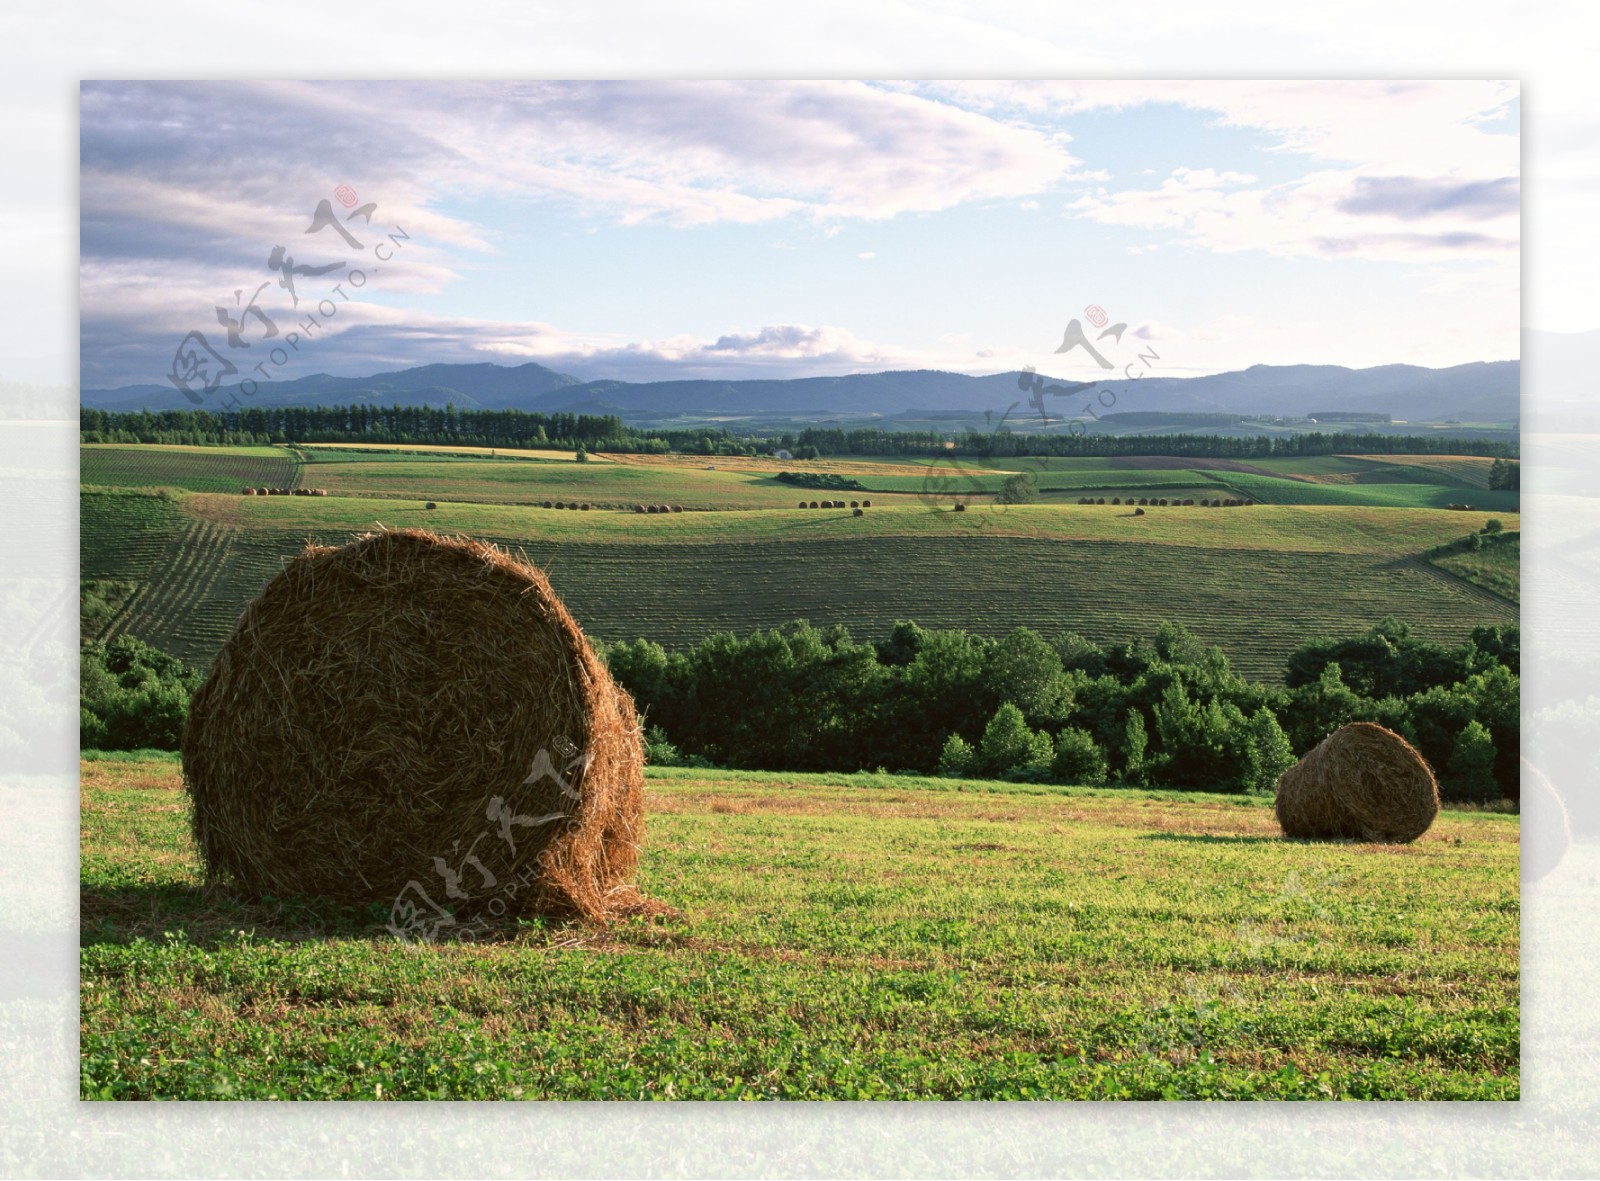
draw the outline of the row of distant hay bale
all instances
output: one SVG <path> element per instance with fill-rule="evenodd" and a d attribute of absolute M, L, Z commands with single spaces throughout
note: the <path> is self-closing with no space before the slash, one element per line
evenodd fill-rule
<path fill-rule="evenodd" d="M 1249 505 L 1255 502 L 1244 499 L 1201 499 L 1197 503 L 1196 499 L 1140 498 L 1136 501 L 1133 497 L 1126 498 L 1114 497 L 1108 502 L 1115 507 L 1121 505 L 1151 507 L 1233 507 Z M 1078 499 L 1078 505 L 1107 505 L 1107 499 L 1103 497 L 1098 498 L 1085 496 Z"/>
<path fill-rule="evenodd" d="M 863 509 L 871 506 L 871 500 L 854 501 L 846 502 L 842 500 L 825 500 L 823 501 L 799 501 L 797 507 L 803 509 L 841 509 L 847 507 L 853 509 Z"/>
<path fill-rule="evenodd" d="M 637 513 L 659 514 L 672 513 L 680 513 L 684 511 L 681 505 L 653 505 L 636 504 L 633 511 Z"/>
<path fill-rule="evenodd" d="M 592 506 L 586 502 L 543 501 L 540 506 L 546 509 L 589 511 Z"/>
<path fill-rule="evenodd" d="M 280 487 L 273 488 L 245 486 L 241 491 L 241 495 L 252 496 L 288 495 L 305 496 L 319 496 L 324 497 L 328 495 L 327 490 L 320 488 L 298 488 L 292 489 Z"/>

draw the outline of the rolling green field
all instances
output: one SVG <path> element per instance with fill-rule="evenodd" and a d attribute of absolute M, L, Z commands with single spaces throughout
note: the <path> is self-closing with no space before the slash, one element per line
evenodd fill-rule
<path fill-rule="evenodd" d="M 563 458 L 474 459 L 457 456 L 383 455 L 308 449 L 307 481 L 335 495 L 367 499 L 535 505 L 546 500 L 589 502 L 598 508 L 616 509 L 641 504 L 677 504 L 694 511 L 795 507 L 803 492 L 775 479 L 777 469 L 768 475 L 682 466 L 575 462 L 570 455 Z"/>
<path fill-rule="evenodd" d="M 277 447 L 187 447 L 183 446 L 86 444 L 80 448 L 80 479 L 83 484 L 113 487 L 169 487 L 191 491 L 239 493 L 241 486 L 296 487 L 300 465 L 286 448 Z"/>
<path fill-rule="evenodd" d="M 369 914 L 334 913 L 307 902 L 241 903 L 203 888 L 175 760 L 102 757 L 82 763 L 80 1096 L 87 1099 L 1202 1098 L 1516 1099 L 1520 1092 L 1518 826 L 1514 816 L 1450 811 L 1410 847 L 1283 841 L 1262 801 L 1185 793 L 1055 788 L 886 776 L 651 771 L 641 885 L 676 914 L 599 929 L 527 923 L 466 943 L 407 946 L 381 931 L 386 898 Z"/>
<path fill-rule="evenodd" d="M 1410 483 L 1386 481 L 1367 483 L 1316 483 L 1236 472 L 1212 473 L 1217 483 L 1266 504 L 1343 505 L 1367 505 L 1378 507 L 1446 509 L 1449 504 L 1470 504 L 1477 512 L 1517 512 L 1521 498 L 1519 492 L 1445 486 L 1434 483 Z"/>
<path fill-rule="evenodd" d="M 659 516 L 613 511 L 561 511 L 506 505 L 444 503 L 432 512 L 413 501 L 214 495 L 161 496 L 88 491 L 82 496 L 83 577 L 133 580 L 140 588 L 99 635 L 131 633 L 198 664 L 208 663 L 245 604 L 309 538 L 332 543 L 375 528 L 422 527 L 469 534 L 521 551 L 541 565 L 587 632 L 612 641 L 645 636 L 670 645 L 686 645 L 718 630 L 776 626 L 797 618 L 848 626 L 861 638 L 879 638 L 901 619 L 998 635 L 1023 624 L 1049 635 L 1073 630 L 1102 642 L 1149 636 L 1163 620 L 1180 620 L 1204 641 L 1221 645 L 1246 676 L 1277 681 L 1286 655 L 1309 636 L 1355 634 L 1393 612 L 1430 638 L 1459 643 L 1478 623 L 1514 621 L 1515 602 L 1434 568 L 1419 555 L 1466 532 L 1466 513 L 1364 507 L 1265 506 L 1231 509 L 1152 509 L 1142 518 L 1121 507 L 1048 504 L 935 512 L 915 501 L 853 517 L 847 509 L 696 512 Z"/>
<path fill-rule="evenodd" d="M 1434 565 L 1512 601 L 1520 601 L 1520 533 L 1501 533 L 1484 538 L 1484 547 L 1476 552 L 1452 547 L 1445 551 L 1430 554 L 1428 560 Z"/>

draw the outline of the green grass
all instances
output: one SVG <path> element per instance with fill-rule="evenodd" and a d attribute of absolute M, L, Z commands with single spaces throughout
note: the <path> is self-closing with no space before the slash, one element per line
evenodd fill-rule
<path fill-rule="evenodd" d="M 1087 469 L 1071 471 L 1041 471 L 1020 464 L 1016 470 L 1033 474 L 1036 487 L 1043 491 L 1139 490 L 1200 487 L 1207 483 L 1206 474 L 1193 469 L 1148 470 L 1106 469 Z M 1005 473 L 986 473 L 963 466 L 941 464 L 929 466 L 922 474 L 901 476 L 881 475 L 857 477 L 869 491 L 926 493 L 937 496 L 972 492 L 995 493 L 1009 476 Z"/>
<path fill-rule="evenodd" d="M 124 487 L 168 487 L 199 492 L 239 492 L 243 486 L 292 487 L 298 483 L 299 464 L 285 448 L 265 446 L 251 447 L 190 447 L 159 445 L 86 444 L 80 447 L 80 478 L 83 484 Z"/>
<path fill-rule="evenodd" d="M 1427 560 L 1436 566 L 1514 602 L 1520 602 L 1520 532 L 1502 533 L 1482 536 L 1483 547 L 1475 552 L 1462 543 L 1452 544 L 1429 553 Z"/>
<path fill-rule="evenodd" d="M 190 496 L 163 533 L 164 546 L 138 575 L 150 583 L 115 625 L 197 664 L 207 664 L 245 604 L 309 538 L 335 543 L 362 529 L 421 525 L 480 537 L 520 550 L 547 569 L 554 587 L 588 632 L 609 641 L 645 636 L 678 647 L 717 631 L 775 626 L 799 618 L 846 625 L 861 638 L 880 638 L 900 619 L 995 634 L 1026 625 L 1049 635 L 1073 630 L 1105 643 L 1149 636 L 1163 620 L 1180 620 L 1206 642 L 1220 644 L 1246 676 L 1277 681 L 1288 653 L 1309 635 L 1359 633 L 1392 611 L 1434 640 L 1458 643 L 1479 623 L 1515 620 L 1512 604 L 1434 571 L 1415 555 L 1459 536 L 1458 514 L 1353 508 L 1261 507 L 1226 510 L 1156 509 L 1137 519 L 1124 507 L 1034 506 L 938 513 L 919 508 L 872 509 L 861 519 L 844 510 L 690 513 L 667 516 L 446 504 L 434 512 L 380 500 Z M 97 520 L 103 512 L 119 521 L 139 499 L 84 495 L 85 569 L 112 570 L 123 534 Z"/>
<path fill-rule="evenodd" d="M 601 930 L 528 923 L 473 944 L 399 945 L 373 918 L 297 899 L 247 905 L 202 888 L 175 762 L 103 758 L 83 762 L 80 1093 L 85 1099 L 1194 1098 L 1516 1099 L 1519 1094 L 1519 916 L 1515 817 L 1447 812 L 1417 845 L 1398 847 L 1284 842 L 1262 802 L 1235 797 L 1032 787 L 881 776 L 787 776 L 681 770 L 651 773 L 641 884 L 678 914 Z"/>
<path fill-rule="evenodd" d="M 578 463 L 570 459 L 479 460 L 441 456 L 389 456 L 387 462 L 375 462 L 370 453 L 346 461 L 319 455 L 308 478 L 334 496 L 419 501 L 532 505 L 548 500 L 589 502 L 599 509 L 617 509 L 638 504 L 679 504 L 691 511 L 795 507 L 803 491 L 769 477 L 746 472 L 647 464 Z"/>
<path fill-rule="evenodd" d="M 846 510 L 817 509 L 648 515 L 625 511 L 558 511 L 524 506 L 441 502 L 437 510 L 379 499 L 212 496 L 190 496 L 182 501 L 190 515 L 247 529 L 286 529 L 299 534 L 360 531 L 378 527 L 417 527 L 590 546 L 650 544 L 725 544 L 777 540 L 803 545 L 836 539 L 1019 537 L 1066 541 L 1126 541 L 1202 548 L 1406 555 L 1455 539 L 1472 519 L 1465 514 L 1426 510 L 1398 511 L 1376 506 L 1260 506 L 1244 509 L 1167 508 L 1136 519 L 1127 507 L 1061 505 L 981 506 L 963 514 L 934 510 L 914 500 L 875 506 L 859 519 Z M 1515 528 L 1515 514 L 1505 517 L 1508 528 Z"/>
<path fill-rule="evenodd" d="M 1206 473 L 1216 482 L 1267 504 L 1334 505 L 1445 509 L 1449 504 L 1466 503 L 1483 513 L 1518 512 L 1520 493 L 1425 483 L 1380 482 L 1370 483 L 1318 483 L 1246 473 L 1221 471 Z"/>

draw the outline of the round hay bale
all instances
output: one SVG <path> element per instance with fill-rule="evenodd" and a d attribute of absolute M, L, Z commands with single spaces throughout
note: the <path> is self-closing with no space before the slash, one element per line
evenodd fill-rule
<path fill-rule="evenodd" d="M 866 508 L 871 507 L 871 500 L 864 499 L 861 503 L 861 507 Z"/>
<path fill-rule="evenodd" d="M 1141 516 L 1145 515 L 1145 509 L 1136 507 L 1134 514 L 1136 516 Z"/>
<path fill-rule="evenodd" d="M 246 487 L 242 489 L 241 495 L 253 496 L 256 495 L 256 491 L 254 487 Z"/>
<path fill-rule="evenodd" d="M 955 512 L 966 512 L 966 503 L 958 502 L 953 505 Z"/>
<path fill-rule="evenodd" d="M 1114 497 L 1111 502 L 1113 506 L 1121 506 L 1121 499 L 1118 497 Z"/>
<path fill-rule="evenodd" d="M 266 487 L 258 487 L 256 490 L 256 494 L 260 496 L 268 496 L 270 490 Z"/>
<path fill-rule="evenodd" d="M 798 503 L 798 508 L 803 509 L 807 508 L 807 501 L 802 501 Z"/>
<path fill-rule="evenodd" d="M 636 504 L 633 510 L 637 513 L 645 513 L 648 511 L 643 504 Z"/>
<path fill-rule="evenodd" d="M 641 737 L 632 700 L 614 683 L 541 571 L 479 541 L 408 530 L 365 535 L 342 547 L 309 545 L 250 602 L 193 700 L 182 741 L 183 774 L 193 805 L 193 831 L 211 878 L 230 879 L 248 895 L 321 896 L 354 906 L 391 905 L 391 916 L 447 924 L 445 913 L 571 913 L 589 919 L 653 909 L 632 883 L 643 832 Z"/>
<path fill-rule="evenodd" d="M 819 502 L 815 501 L 811 501 L 809 505 L 810 509 L 815 509 L 819 508 Z"/>
<path fill-rule="evenodd" d="M 1372 722 L 1356 722 L 1337 729 L 1278 779 L 1275 812 L 1286 837 L 1318 839 L 1352 839 L 1380 843 L 1410 843 L 1427 831 L 1441 809 L 1436 780 L 1426 761 L 1402 736 Z"/>
<path fill-rule="evenodd" d="M 579 505 L 580 511 L 590 511 L 591 506 L 588 502 L 584 502 Z"/>
<path fill-rule="evenodd" d="M 429 501 L 424 504 L 425 510 L 434 510 L 438 507 L 436 502 Z"/>
<path fill-rule="evenodd" d="M 1560 794 L 1547 777 L 1523 756 L 1520 760 L 1521 778 L 1519 806 L 1521 850 L 1521 880 L 1527 884 L 1543 878 L 1562 861 L 1571 842 L 1571 833 L 1567 810 Z"/>
<path fill-rule="evenodd" d="M 852 509 L 860 507 L 860 505 L 858 501 L 853 500 L 849 502 L 849 505 Z"/>
<path fill-rule="evenodd" d="M 674 513 L 681 513 L 684 511 L 682 505 L 673 505 L 670 510 Z"/>
<path fill-rule="evenodd" d="M 649 514 L 656 514 L 659 510 L 657 505 L 648 505 L 645 511 Z"/>
<path fill-rule="evenodd" d="M 852 511 L 853 517 L 860 517 L 864 515 L 864 510 L 859 507 L 855 507 Z"/>

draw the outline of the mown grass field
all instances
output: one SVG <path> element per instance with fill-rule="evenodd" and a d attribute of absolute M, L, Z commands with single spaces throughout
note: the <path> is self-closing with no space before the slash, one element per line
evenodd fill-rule
<path fill-rule="evenodd" d="M 1264 802 L 1236 797 L 1037 787 L 899 777 L 652 770 L 641 883 L 677 915 L 595 929 L 529 923 L 468 944 L 403 945 L 381 931 L 379 914 L 336 913 L 305 900 L 247 904 L 202 887 L 176 761 L 109 756 L 82 763 L 81 1094 L 84 1099 L 1205 1098 L 1515 1099 L 1519 1096 L 1518 824 L 1510 815 L 1448 812 L 1412 847 L 1282 841 Z"/>
<path fill-rule="evenodd" d="M 83 484 L 116 487 L 168 487 L 199 492 L 238 493 L 243 486 L 294 487 L 298 482 L 299 464 L 286 448 L 268 446 L 219 448 L 194 446 L 86 444 L 80 447 L 80 479 Z"/>
<path fill-rule="evenodd" d="M 618 509 L 638 504 L 677 504 L 696 511 L 795 507 L 802 494 L 820 496 L 777 481 L 777 467 L 767 474 L 662 464 L 578 463 L 570 456 L 472 459 L 447 455 L 422 456 L 318 450 L 309 452 L 306 481 L 337 496 L 422 502 L 534 504 L 548 500 L 589 502 L 597 508 Z"/>
<path fill-rule="evenodd" d="M 689 644 L 715 631 L 777 626 L 794 619 L 849 626 L 860 638 L 880 638 L 900 619 L 995 634 L 1026 625 L 1049 635 L 1073 631 L 1107 643 L 1151 635 L 1162 620 L 1180 620 L 1205 641 L 1221 645 L 1242 673 L 1270 681 L 1280 678 L 1286 655 L 1309 636 L 1356 634 L 1392 612 L 1430 638 L 1459 643 L 1478 623 L 1514 621 L 1515 603 L 1427 565 L 1419 555 L 1466 532 L 1466 514 L 1359 507 L 1265 506 L 1231 509 L 1152 509 L 1142 518 L 1119 506 L 1044 505 L 937 512 L 915 502 L 853 517 L 848 509 L 691 512 L 661 516 L 449 502 L 430 512 L 414 502 L 333 497 L 158 496 L 87 491 L 83 497 L 84 578 L 133 579 L 140 589 L 101 634 L 129 632 L 198 664 L 208 663 L 245 604 L 309 538 L 331 543 L 374 528 L 424 527 L 476 536 L 522 551 L 541 565 L 588 633 L 612 641 L 645 636 L 670 645 Z"/>
<path fill-rule="evenodd" d="M 211 448 L 99 444 L 82 448 L 82 481 L 110 487 L 169 487 L 198 492 L 236 493 L 242 485 L 293 486 L 302 481 L 351 498 L 529 505 L 550 501 L 588 501 L 596 507 L 623 508 L 639 503 L 680 504 L 692 511 L 786 508 L 827 494 L 777 481 L 779 471 L 830 473 L 850 477 L 864 488 L 856 496 L 987 502 L 1009 475 L 1027 471 L 1046 498 L 1054 502 L 1081 495 L 1194 497 L 1245 496 L 1270 504 L 1341 505 L 1417 508 L 1468 502 L 1485 511 L 1516 512 L 1520 494 L 1487 490 L 1489 459 L 1446 456 L 1323 456 L 1242 462 L 1158 457 L 942 459 L 936 462 L 905 457 L 782 461 L 767 457 L 596 455 L 580 465 L 569 452 L 389 444 Z"/>
<path fill-rule="evenodd" d="M 1237 472 L 1211 473 L 1217 483 L 1266 504 L 1339 505 L 1408 508 L 1430 508 L 1445 509 L 1452 504 L 1470 504 L 1476 511 L 1488 513 L 1517 512 L 1520 504 L 1520 493 L 1429 483 L 1411 483 L 1390 481 L 1337 483 L 1323 482 L 1317 483 Z"/>
<path fill-rule="evenodd" d="M 1483 549 L 1475 551 L 1454 547 L 1430 554 L 1428 559 L 1432 564 L 1514 602 L 1520 601 L 1520 533 L 1500 533 L 1483 537 Z"/>

